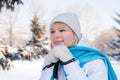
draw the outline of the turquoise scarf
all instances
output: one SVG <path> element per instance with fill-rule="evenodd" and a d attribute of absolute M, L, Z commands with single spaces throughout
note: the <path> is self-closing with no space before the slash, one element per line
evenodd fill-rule
<path fill-rule="evenodd" d="M 109 60 L 104 53 L 101 52 L 91 48 L 80 46 L 75 46 L 77 47 L 73 47 L 69 48 L 70 51 L 77 60 L 79 60 L 80 63 L 80 67 L 82 67 L 88 62 L 93 61 L 91 60 L 102 59 L 103 60 L 108 70 L 108 80 L 117 80 L 117 77 L 113 69 Z M 53 78 L 50 79 L 53 80 Z"/>
<path fill-rule="evenodd" d="M 91 48 L 79 46 L 75 47 L 73 47 L 69 49 L 72 53 L 74 57 L 80 61 L 80 66 L 82 67 L 88 62 L 93 61 L 91 60 L 102 59 L 103 60 L 108 70 L 108 80 L 117 80 L 117 77 L 113 69 L 109 60 L 104 53 L 101 52 Z"/>

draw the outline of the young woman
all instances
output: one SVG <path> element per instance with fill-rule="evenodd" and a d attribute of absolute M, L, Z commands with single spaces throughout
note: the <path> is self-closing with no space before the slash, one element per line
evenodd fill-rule
<path fill-rule="evenodd" d="M 101 52 L 92 48 L 83 46 L 85 44 L 81 44 L 85 41 L 81 41 L 83 37 L 82 36 L 80 29 L 80 24 L 78 18 L 75 14 L 71 13 L 64 13 L 55 17 L 52 21 L 50 27 L 50 33 L 51 47 L 51 51 L 44 57 L 45 59 L 44 65 L 41 74 L 40 80 L 78 80 L 117 80 L 116 74 L 115 73 L 107 57 Z"/>

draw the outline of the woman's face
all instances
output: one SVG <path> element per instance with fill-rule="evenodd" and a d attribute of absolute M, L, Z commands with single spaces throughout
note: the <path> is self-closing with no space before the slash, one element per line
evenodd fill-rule
<path fill-rule="evenodd" d="M 54 47 L 60 45 L 67 45 L 65 46 L 70 47 L 74 45 L 75 41 L 74 33 L 73 32 L 68 26 L 68 25 L 65 24 L 60 22 L 55 22 L 57 23 L 52 24 L 50 31 L 50 36 L 52 47 Z"/>

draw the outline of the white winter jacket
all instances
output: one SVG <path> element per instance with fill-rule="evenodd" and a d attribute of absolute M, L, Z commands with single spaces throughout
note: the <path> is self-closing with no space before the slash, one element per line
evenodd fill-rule
<path fill-rule="evenodd" d="M 83 66 L 83 67 L 82 69 L 79 65 L 79 61 L 75 61 L 63 66 L 64 67 L 59 67 L 58 72 L 58 80 L 67 80 L 65 79 L 70 80 L 108 80 L 108 77 L 107 70 L 104 63 L 101 59 L 96 59 L 98 60 L 94 60 L 87 63 Z M 41 75 L 40 80 L 50 80 L 52 75 L 53 75 L 53 68 L 47 68 L 43 70 L 42 71 Z M 64 75 L 66 74 L 67 76 Z"/>

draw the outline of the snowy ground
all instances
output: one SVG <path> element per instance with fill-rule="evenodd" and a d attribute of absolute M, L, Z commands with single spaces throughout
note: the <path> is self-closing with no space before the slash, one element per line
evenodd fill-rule
<path fill-rule="evenodd" d="M 39 59 L 41 60 L 35 60 L 31 62 L 32 61 L 14 61 L 13 64 L 14 66 L 8 71 L 0 71 L 0 80 L 38 80 L 40 76 L 41 68 L 43 63 L 43 59 Z"/>
<path fill-rule="evenodd" d="M 35 60 L 31 62 L 29 61 L 14 61 L 13 64 L 14 66 L 8 71 L 0 71 L 0 80 L 38 80 L 40 76 L 41 68 L 43 63 L 43 59 L 39 59 L 41 60 Z M 120 80 L 120 62 L 115 61 L 111 61 L 111 62 L 118 77 L 118 80 Z"/>

